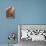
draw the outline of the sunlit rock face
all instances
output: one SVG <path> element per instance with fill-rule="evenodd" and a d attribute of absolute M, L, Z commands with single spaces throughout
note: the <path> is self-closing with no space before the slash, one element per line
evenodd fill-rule
<path fill-rule="evenodd" d="M 7 18 L 10 17 L 14 18 L 15 16 L 15 8 L 13 7 L 8 7 L 6 10 L 6 14 Z"/>

